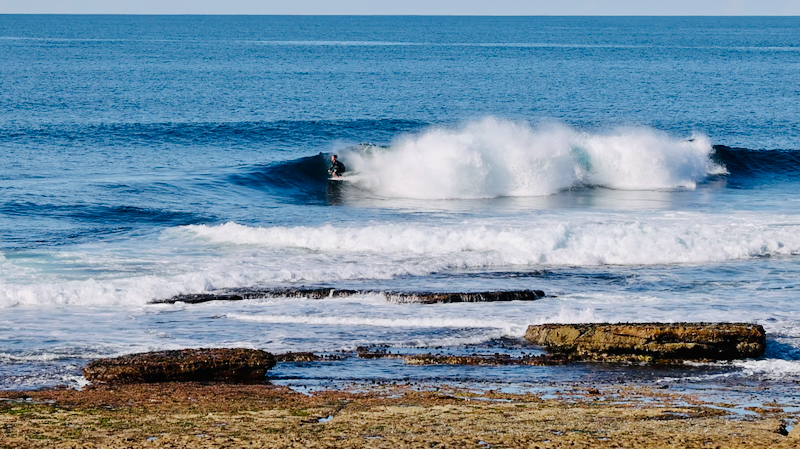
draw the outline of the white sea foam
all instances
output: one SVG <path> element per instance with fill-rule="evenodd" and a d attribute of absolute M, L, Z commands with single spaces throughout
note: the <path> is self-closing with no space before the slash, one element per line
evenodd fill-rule
<path fill-rule="evenodd" d="M 595 310 L 591 308 L 576 309 L 565 307 L 561 307 L 555 315 L 542 317 L 538 319 L 530 320 L 530 324 L 547 324 L 554 323 L 561 324 L 584 323 L 589 323 L 602 322 L 603 320 L 595 314 Z"/>
<path fill-rule="evenodd" d="M 518 319 L 510 319 L 506 316 L 493 316 L 489 317 L 464 311 L 442 310 L 422 316 L 418 314 L 404 315 L 388 318 L 366 315 L 363 310 L 358 314 L 325 315 L 263 314 L 230 313 L 225 316 L 233 320 L 255 323 L 275 324 L 315 328 L 316 334 L 328 334 L 326 330 L 320 330 L 320 326 L 342 329 L 347 329 L 347 333 L 356 341 L 342 341 L 340 347 L 315 348 L 324 350 L 339 349 L 353 349 L 357 346 L 368 344 L 389 344 L 396 347 L 428 347 L 478 344 L 504 337 L 522 338 L 528 325 L 524 318 Z M 564 316 L 554 317 L 556 321 L 562 321 Z M 542 318 L 541 322 L 550 322 L 550 319 Z M 383 329 L 393 329 L 388 334 Z M 375 327 L 374 331 L 362 330 Z M 363 338 L 371 333 L 373 337 Z M 385 311 L 388 316 L 392 312 Z"/>
<path fill-rule="evenodd" d="M 544 218 L 528 225 L 511 226 L 470 224 L 439 226 L 389 224 L 352 227 L 336 227 L 329 225 L 317 227 L 252 227 L 231 223 L 216 226 L 196 225 L 184 227 L 188 231 L 218 244 L 249 245 L 277 250 L 309 250 L 344 258 L 356 255 L 372 259 L 377 254 L 385 259 L 374 259 L 375 266 L 380 267 L 382 261 L 416 255 L 424 256 L 417 266 L 423 272 L 455 267 L 479 267 L 517 265 L 637 265 L 714 262 L 768 256 L 800 254 L 800 224 L 777 226 L 758 217 L 733 216 L 724 220 L 688 214 L 669 218 L 643 218 L 637 221 L 616 221 L 609 217 L 603 221 L 594 221 L 592 216 L 577 220 Z"/>
<path fill-rule="evenodd" d="M 179 294 L 192 285 L 198 289 L 203 290 L 207 285 L 201 278 L 198 282 L 193 282 L 190 276 L 173 277 L 169 276 L 148 276 L 123 279 L 103 280 L 90 279 L 82 280 L 60 281 L 45 276 L 40 283 L 0 283 L 0 307 L 28 305 L 106 305 L 123 304 L 129 306 L 143 304 L 150 300 L 160 298 L 164 295 Z"/>
<path fill-rule="evenodd" d="M 717 379 L 738 378 L 749 378 L 754 377 L 772 380 L 787 380 L 800 378 L 800 361 L 796 360 L 772 359 L 763 359 L 759 360 L 746 360 L 727 362 L 710 363 L 698 364 L 705 366 L 713 365 L 726 367 L 733 366 L 741 369 L 735 371 L 696 376 L 674 377 L 668 377 L 660 379 L 659 382 L 683 381 L 709 381 Z M 687 365 L 699 365 L 695 363 L 687 362 Z"/>
<path fill-rule="evenodd" d="M 5 270 L 0 281 L 0 307 L 43 304 L 58 305 L 139 305 L 157 299 L 224 288 L 291 283 L 334 283 L 351 280 L 396 278 L 402 276 L 423 276 L 455 269 L 506 267 L 537 267 L 709 263 L 800 254 L 800 226 L 790 217 L 738 213 L 726 216 L 688 213 L 666 215 L 639 213 L 634 221 L 627 214 L 591 213 L 577 215 L 542 214 L 536 221 L 518 222 L 486 219 L 456 223 L 417 222 L 388 224 L 253 227 L 232 223 L 213 226 L 195 225 L 166 230 L 158 246 L 144 257 L 133 250 L 112 252 L 89 249 L 73 257 L 57 259 L 54 272 L 46 271 L 48 264 L 19 266 L 19 260 L 1 262 Z M 127 263 L 139 257 L 134 272 Z M 108 271 L 98 275 L 97 265 Z M 81 278 L 83 268 L 88 275 Z"/>
<path fill-rule="evenodd" d="M 492 320 L 479 317 L 462 318 L 430 317 L 383 318 L 363 316 L 277 315 L 263 315 L 227 314 L 226 317 L 239 320 L 268 323 L 325 325 L 334 326 L 374 326 L 386 328 L 491 328 L 504 330 L 506 335 L 523 335 L 526 327 L 525 325 L 508 323 L 508 320 Z"/>
<path fill-rule="evenodd" d="M 605 134 L 588 134 L 557 125 L 536 128 L 524 123 L 487 118 L 481 121 L 468 123 L 457 129 L 435 128 L 418 135 L 408 136 L 398 141 L 390 148 L 371 147 L 347 152 L 344 157 L 352 170 L 359 173 L 355 184 L 383 196 L 424 199 L 490 198 L 504 196 L 534 196 L 549 195 L 564 189 L 585 185 L 602 186 L 617 189 L 642 190 L 679 188 L 692 188 L 711 173 L 721 173 L 725 170 L 709 160 L 713 149 L 707 137 L 701 136 L 680 140 L 649 128 L 628 128 Z"/>
<path fill-rule="evenodd" d="M 732 363 L 735 366 L 742 368 L 742 371 L 736 374 L 743 377 L 760 376 L 771 379 L 800 378 L 800 361 L 796 360 L 770 359 L 752 360 L 736 361 Z"/>

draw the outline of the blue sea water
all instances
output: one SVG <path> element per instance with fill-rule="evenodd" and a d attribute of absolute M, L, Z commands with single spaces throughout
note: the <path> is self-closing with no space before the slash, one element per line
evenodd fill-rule
<path fill-rule="evenodd" d="M 336 351 L 383 344 L 396 351 L 480 351 L 521 337 L 527 325 L 553 322 L 742 321 L 763 324 L 769 334 L 768 351 L 762 359 L 685 368 L 645 376 L 702 383 L 723 378 L 742 383 L 772 382 L 789 387 L 800 378 L 800 67 L 800 18 L 315 17 L 43 16 L 0 15 L 0 389 L 29 388 L 63 383 L 81 385 L 80 368 L 91 359 L 140 351 L 192 347 L 248 346 L 273 351 Z M 533 302 L 424 305 L 396 303 L 378 293 L 326 299 L 282 298 L 199 304 L 150 304 L 155 300 L 227 288 L 288 286 L 397 291 L 543 290 L 551 297 Z M 476 380 L 597 377 L 607 368 L 522 367 L 510 369 L 401 368 L 392 363 L 375 371 L 312 370 L 318 378 L 449 376 Z M 349 169 L 344 182 L 329 183 L 325 168 L 335 152 Z M 299 382 L 308 372 L 286 365 L 273 373 L 275 381 Z"/>

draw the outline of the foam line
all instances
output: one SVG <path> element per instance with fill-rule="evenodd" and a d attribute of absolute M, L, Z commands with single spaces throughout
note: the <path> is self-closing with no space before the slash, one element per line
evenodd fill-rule
<path fill-rule="evenodd" d="M 456 226 L 434 226 L 414 224 L 397 224 L 339 227 L 328 225 L 317 227 L 250 227 L 232 223 L 216 226 L 198 225 L 186 226 L 184 230 L 215 243 L 254 246 L 276 250 L 308 250 L 345 256 L 404 258 L 415 255 L 423 256 L 432 271 L 453 267 L 475 267 L 517 265 L 638 265 L 715 262 L 759 257 L 800 254 L 800 225 L 789 222 L 782 226 L 766 217 L 733 215 L 725 220 L 694 213 L 667 219 L 642 219 L 638 221 L 615 221 L 595 222 L 588 216 L 586 220 L 546 219 L 524 226 L 487 226 L 463 224 Z"/>
<path fill-rule="evenodd" d="M 360 316 L 342 316 L 268 315 L 227 314 L 226 317 L 244 321 L 285 324 L 301 324 L 347 326 L 367 326 L 413 328 L 492 328 L 508 330 L 509 335 L 523 335 L 527 326 L 522 324 L 516 325 L 504 320 L 493 321 L 480 318 L 476 319 L 444 318 L 426 318 L 422 317 L 402 318 L 379 318 Z"/>

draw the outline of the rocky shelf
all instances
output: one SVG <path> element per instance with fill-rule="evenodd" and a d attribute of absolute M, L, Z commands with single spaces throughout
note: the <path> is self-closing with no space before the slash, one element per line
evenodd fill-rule
<path fill-rule="evenodd" d="M 525 337 L 533 345 L 544 347 L 548 354 L 517 357 L 501 354 L 488 355 L 392 354 L 385 350 L 372 350 L 359 346 L 355 355 L 361 359 L 401 358 L 410 365 L 555 365 L 574 362 L 630 362 L 679 364 L 685 361 L 708 361 L 753 358 L 763 356 L 766 346 L 766 335 L 763 326 L 743 323 L 632 323 L 601 324 L 550 324 L 529 326 Z M 93 361 L 84 370 L 85 377 L 91 382 L 112 384 L 187 381 L 256 382 L 265 380 L 266 372 L 278 362 L 315 362 L 340 360 L 349 356 L 335 355 L 322 356 L 307 352 L 291 352 L 275 356 L 265 351 L 238 348 L 234 349 L 191 349 L 143 353 Z"/>
<path fill-rule="evenodd" d="M 615 361 L 664 362 L 689 360 L 698 361 L 727 360 L 761 357 L 766 350 L 766 334 L 762 326 L 748 323 L 621 323 L 617 324 L 550 324 L 529 326 L 525 338 L 533 343 L 545 347 L 551 354 L 560 354 L 572 360 L 601 361 Z"/>

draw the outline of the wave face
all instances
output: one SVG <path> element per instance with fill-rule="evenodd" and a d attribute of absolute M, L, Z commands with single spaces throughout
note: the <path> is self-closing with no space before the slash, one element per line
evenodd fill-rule
<path fill-rule="evenodd" d="M 693 188 L 711 174 L 723 174 L 725 169 L 711 160 L 713 149 L 707 137 L 697 136 L 688 140 L 680 140 L 648 128 L 621 129 L 609 134 L 588 134 L 560 125 L 534 127 L 526 123 L 487 118 L 480 121 L 468 123 L 456 129 L 433 128 L 423 133 L 402 138 L 389 148 L 369 146 L 356 148 L 346 152 L 342 157 L 357 174 L 353 181 L 359 186 L 382 196 L 421 199 L 449 199 L 490 198 L 508 196 L 542 196 L 577 187 L 594 186 L 631 190 Z"/>
<path fill-rule="evenodd" d="M 323 196 L 326 191 L 327 181 L 327 160 L 322 153 L 318 155 L 267 165 L 258 165 L 243 173 L 236 173 L 229 176 L 229 181 L 233 184 L 253 189 L 275 193 L 279 195 L 299 198 L 307 202 Z"/>
<path fill-rule="evenodd" d="M 792 150 L 752 150 L 744 148 L 733 148 L 722 145 L 714 145 L 713 160 L 718 164 L 724 166 L 733 178 L 755 178 L 768 177 L 773 179 L 780 178 L 800 178 L 800 151 Z"/>

